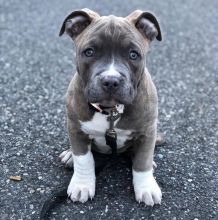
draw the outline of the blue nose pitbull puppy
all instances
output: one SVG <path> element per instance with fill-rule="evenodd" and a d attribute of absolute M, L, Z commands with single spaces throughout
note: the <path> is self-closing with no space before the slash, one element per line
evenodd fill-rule
<path fill-rule="evenodd" d="M 153 175 L 153 157 L 155 145 L 157 138 L 158 101 L 156 89 L 146 66 L 146 55 L 150 44 L 155 38 L 161 42 L 161 32 L 157 19 L 150 13 L 137 10 L 126 17 L 106 16 L 102 16 L 88 9 L 83 10 L 75 11 L 68 15 L 64 21 L 60 33 L 60 37 L 63 33 L 67 33 L 74 41 L 76 48 L 76 66 L 77 70 L 69 86 L 67 94 L 67 120 L 69 137 L 71 145 L 71 149 L 64 151 L 60 156 L 62 162 L 69 166 L 74 166 L 74 173 L 68 188 L 68 194 L 72 201 L 86 202 L 89 198 L 93 198 L 95 194 L 95 184 L 96 180 L 93 155 L 92 150 L 107 154 L 111 154 L 111 148 L 106 144 L 105 137 L 105 132 L 109 127 L 108 114 L 103 114 L 102 109 L 106 112 L 110 112 L 110 110 L 116 108 L 120 115 L 114 122 L 114 129 L 117 134 L 117 149 L 119 154 L 131 147 L 133 183 L 136 200 L 151 206 L 161 203 L 162 193 Z M 99 111 L 93 111 L 94 108 Z"/>

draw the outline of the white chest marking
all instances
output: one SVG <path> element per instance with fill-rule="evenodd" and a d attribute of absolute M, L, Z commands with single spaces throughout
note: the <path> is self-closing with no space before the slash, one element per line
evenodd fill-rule
<path fill-rule="evenodd" d="M 106 145 L 105 138 L 105 133 L 106 131 L 109 127 L 109 121 L 107 121 L 107 119 L 108 115 L 105 115 L 98 112 L 96 112 L 93 117 L 90 121 L 84 122 L 80 121 L 81 126 L 81 130 L 85 133 L 90 135 L 89 136 L 90 138 L 95 140 L 95 142 L 97 145 L 98 146 L 105 149 L 105 150 L 110 148 Z M 127 130 L 119 129 L 115 127 L 115 128 L 114 128 L 117 134 L 117 147 L 120 148 L 124 146 L 125 141 L 131 138 L 129 135 L 132 133 L 132 130 Z M 116 126 L 116 125 L 119 120 L 118 118 L 113 125 Z"/>

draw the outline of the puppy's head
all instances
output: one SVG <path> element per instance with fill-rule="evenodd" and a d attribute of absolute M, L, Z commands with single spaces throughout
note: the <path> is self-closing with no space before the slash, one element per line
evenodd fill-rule
<path fill-rule="evenodd" d="M 145 67 L 145 58 L 150 42 L 154 40 L 155 38 L 160 41 L 161 39 L 161 33 L 159 25 L 155 17 L 150 12 L 135 11 L 125 18 L 112 16 L 103 16 L 101 17 L 96 13 L 88 9 L 85 9 L 73 12 L 65 18 L 60 32 L 60 36 L 65 32 L 75 41 L 77 61 L 77 70 L 82 80 L 84 87 L 84 92 L 88 102 L 99 103 L 104 106 L 112 106 L 116 104 L 131 104 L 137 93 L 137 88 Z"/>

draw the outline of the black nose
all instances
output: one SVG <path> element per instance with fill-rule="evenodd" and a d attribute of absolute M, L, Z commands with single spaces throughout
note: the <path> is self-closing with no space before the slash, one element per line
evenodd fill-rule
<path fill-rule="evenodd" d="M 120 85 L 120 77 L 110 76 L 104 76 L 101 80 L 102 86 L 105 91 L 114 91 L 118 89 Z"/>

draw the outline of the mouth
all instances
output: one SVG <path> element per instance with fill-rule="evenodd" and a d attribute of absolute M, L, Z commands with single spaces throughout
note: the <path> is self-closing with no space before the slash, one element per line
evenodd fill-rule
<path fill-rule="evenodd" d="M 109 108 L 113 107 L 118 104 L 124 104 L 120 102 L 121 101 L 111 95 L 104 95 L 106 94 L 102 95 L 94 96 L 89 94 L 87 98 L 88 102 L 91 103 L 99 105 L 103 107 Z"/>
<path fill-rule="evenodd" d="M 99 89 L 91 87 L 92 88 L 87 88 L 85 92 L 85 95 L 89 103 L 96 103 L 104 107 L 113 107 L 120 104 L 127 105 L 131 104 L 133 100 L 133 95 L 128 93 L 128 91 L 119 91 L 115 93 L 106 93 Z"/>
<path fill-rule="evenodd" d="M 104 100 L 99 103 L 99 105 L 103 106 L 104 107 L 113 107 L 118 104 L 122 104 L 118 102 L 114 99 L 109 99 L 111 100 Z"/>

